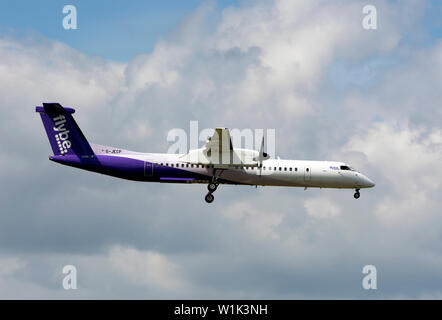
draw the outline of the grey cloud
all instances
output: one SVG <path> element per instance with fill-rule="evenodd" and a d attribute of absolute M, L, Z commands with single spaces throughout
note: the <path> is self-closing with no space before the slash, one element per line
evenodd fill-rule
<path fill-rule="evenodd" d="M 184 21 L 179 30 L 157 43 L 152 53 L 143 54 L 124 64 L 86 56 L 60 43 L 42 39 L 44 44 L 0 38 L 0 92 L 3 115 L 0 119 L 1 166 L 0 265 L 11 271 L 0 275 L 0 297 L 101 298 L 249 298 L 343 298 L 440 297 L 442 283 L 440 247 L 440 169 L 431 170 L 441 159 L 440 123 L 441 49 L 439 42 L 422 48 L 399 40 L 422 24 L 422 2 L 393 3 L 377 1 L 385 25 L 375 34 L 368 34 L 359 28 L 361 2 L 304 2 L 280 1 L 226 9 L 210 29 L 196 32 L 213 13 L 213 7 L 204 7 Z M 350 191 L 221 186 L 211 207 L 202 202 L 206 186 L 156 185 L 123 181 L 57 165 L 46 160 L 50 150 L 38 115 L 33 113 L 33 106 L 49 99 L 77 108 L 76 119 L 90 141 L 144 151 L 165 152 L 167 131 L 175 127 L 187 129 L 190 120 L 198 120 L 200 127 L 277 128 L 277 154 L 284 158 L 336 159 L 350 162 L 376 180 L 376 188 L 363 192 L 360 200 L 354 201 Z M 144 277 L 153 257 L 159 257 L 182 286 L 176 289 Z M 66 292 L 60 288 L 60 270 L 64 264 L 78 265 L 80 288 L 77 292 Z M 362 267 L 369 263 L 379 267 L 379 291 L 369 293 L 361 289 Z M 340 213 L 325 216 L 322 206 L 328 203 Z M 128 266 L 110 263 L 119 257 L 128 257 Z M 405 22 L 402 15 L 409 10 L 412 17 Z M 136 285 L 133 279 L 145 279 Z M 332 79 L 341 81 L 338 88 Z M 427 165 L 422 171 L 420 160 Z"/>

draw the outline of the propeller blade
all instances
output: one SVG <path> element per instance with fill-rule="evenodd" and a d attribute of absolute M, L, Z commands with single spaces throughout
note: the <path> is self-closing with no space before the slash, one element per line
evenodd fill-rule
<path fill-rule="evenodd" d="M 260 176 L 262 173 L 262 166 L 264 158 L 264 134 L 262 137 L 261 148 L 260 146 L 259 156 L 259 160 L 258 160 L 260 171 Z"/>

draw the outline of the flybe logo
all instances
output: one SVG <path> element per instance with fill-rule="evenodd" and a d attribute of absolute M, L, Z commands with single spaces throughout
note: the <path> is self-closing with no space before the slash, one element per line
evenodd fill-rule
<path fill-rule="evenodd" d="M 60 115 L 52 119 L 53 120 L 55 125 L 54 128 L 54 132 L 58 132 L 55 136 L 60 152 L 63 156 L 66 153 L 71 146 L 71 143 L 69 139 L 69 130 L 67 130 L 65 126 L 66 122 L 65 116 L 64 115 Z"/>

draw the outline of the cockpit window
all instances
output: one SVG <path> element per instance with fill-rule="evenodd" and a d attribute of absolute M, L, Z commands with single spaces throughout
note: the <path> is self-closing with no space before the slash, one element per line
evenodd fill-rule
<path fill-rule="evenodd" d="M 341 165 L 340 168 L 342 170 L 356 171 L 355 169 L 346 165 Z"/>

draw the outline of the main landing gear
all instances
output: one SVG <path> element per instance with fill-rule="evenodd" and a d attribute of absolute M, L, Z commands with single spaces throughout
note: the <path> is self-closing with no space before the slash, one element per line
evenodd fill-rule
<path fill-rule="evenodd" d="M 212 180 L 207 186 L 207 190 L 209 190 L 209 193 L 205 195 L 204 201 L 205 199 L 207 203 L 212 203 L 215 198 L 213 195 L 213 194 L 216 190 L 218 187 L 216 172 L 216 170 L 214 170 Z"/>
<path fill-rule="evenodd" d="M 215 192 L 218 186 L 219 185 L 215 183 L 217 182 L 210 182 L 208 185 L 208 191 L 209 191 L 205 197 L 205 201 L 208 203 L 212 203 L 214 201 L 214 197 L 213 192 Z"/>
<path fill-rule="evenodd" d="M 212 180 L 209 183 L 207 187 L 209 192 L 207 193 L 205 197 L 205 201 L 208 203 L 212 203 L 214 200 L 214 198 L 213 193 L 216 191 L 219 184 L 217 181 L 220 175 L 223 171 L 222 169 L 220 170 L 214 169 L 213 172 Z M 217 172 L 219 173 L 217 176 Z"/>
<path fill-rule="evenodd" d="M 360 195 L 360 194 L 359 190 L 361 189 L 355 189 L 354 197 L 355 199 L 359 199 Z"/>
<path fill-rule="evenodd" d="M 208 185 L 208 191 L 211 193 L 215 192 L 218 186 L 215 182 L 210 182 Z"/>

